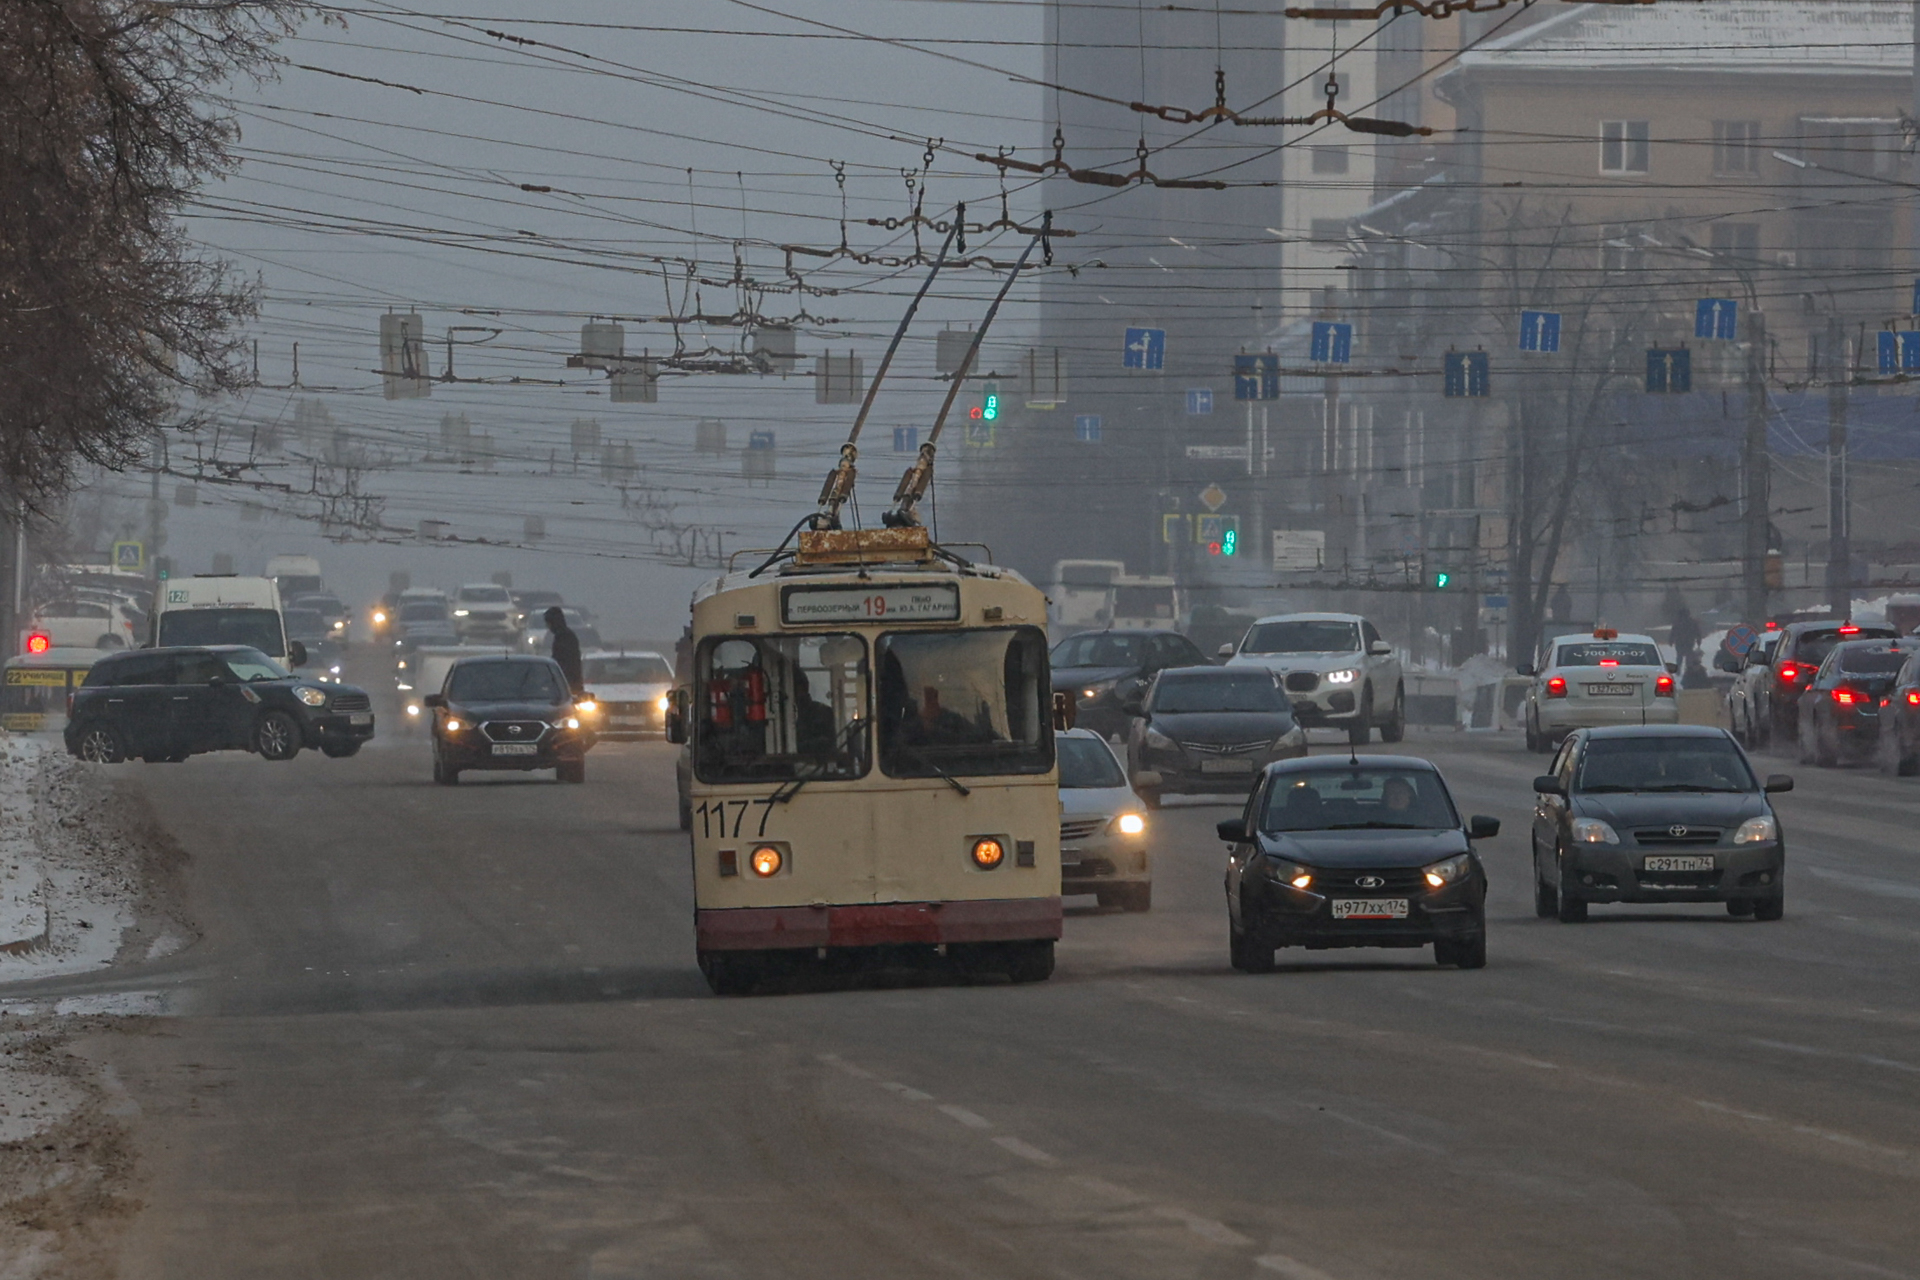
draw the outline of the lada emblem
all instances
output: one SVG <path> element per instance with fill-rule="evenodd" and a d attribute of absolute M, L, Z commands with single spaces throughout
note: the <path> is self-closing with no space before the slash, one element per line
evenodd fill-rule
<path fill-rule="evenodd" d="M 1371 889 L 1383 887 L 1385 882 L 1382 877 L 1375 875 L 1363 875 L 1356 878 L 1355 882 L 1358 887 Z"/>
<path fill-rule="evenodd" d="M 1668 834 L 1672 837 L 1677 838 L 1686 837 L 1689 833 L 1689 828 L 1684 825 L 1676 825 L 1668 827 Z"/>

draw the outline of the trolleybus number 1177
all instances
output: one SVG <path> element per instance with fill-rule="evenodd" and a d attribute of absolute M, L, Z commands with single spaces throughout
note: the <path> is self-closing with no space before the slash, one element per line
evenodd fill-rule
<path fill-rule="evenodd" d="M 763 799 L 716 800 L 704 802 L 695 808 L 694 813 L 701 820 L 703 838 L 740 838 L 750 809 L 756 805 L 762 807 L 755 838 L 765 838 L 767 823 L 773 808 L 781 800 L 777 794 Z M 733 809 L 731 824 L 728 819 L 728 808 Z"/>

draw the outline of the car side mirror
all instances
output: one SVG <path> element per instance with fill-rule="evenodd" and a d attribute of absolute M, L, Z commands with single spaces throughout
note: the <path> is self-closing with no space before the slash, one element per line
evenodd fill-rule
<path fill-rule="evenodd" d="M 307 665 L 309 659 L 306 648 L 300 640 L 289 641 L 288 654 L 290 665 L 295 668 Z"/>
<path fill-rule="evenodd" d="M 1057 691 L 1052 694 L 1052 716 L 1054 729 L 1058 732 L 1063 732 L 1073 728 L 1077 720 L 1077 705 L 1075 699 L 1067 692 Z"/>
<path fill-rule="evenodd" d="M 1516 672 L 1519 676 L 1526 677 L 1531 677 L 1535 675 L 1536 671 L 1533 665 L 1529 663 L 1523 663 L 1516 666 Z"/>
<path fill-rule="evenodd" d="M 1536 793 L 1563 797 L 1567 794 L 1564 783 L 1555 775 L 1540 775 L 1533 780 L 1533 788 Z"/>
<path fill-rule="evenodd" d="M 1219 646 L 1216 652 L 1216 656 L 1223 659 L 1229 659 L 1235 655 L 1236 651 L 1235 645 L 1229 642 Z"/>
<path fill-rule="evenodd" d="M 1468 819 L 1467 834 L 1471 840 L 1490 839 L 1498 836 L 1502 825 L 1499 819 L 1485 815 L 1473 815 Z"/>
<path fill-rule="evenodd" d="M 1391 644 L 1383 640 L 1375 640 L 1369 645 L 1368 650 L 1369 655 L 1378 657 L 1391 656 L 1393 652 Z"/>
<path fill-rule="evenodd" d="M 1794 788 L 1794 780 L 1792 776 L 1783 774 L 1774 774 L 1767 778 L 1763 789 L 1766 794 L 1791 792 Z"/>
<path fill-rule="evenodd" d="M 1680 665 L 1676 662 L 1664 663 L 1665 670 L 1670 674 L 1678 674 L 1680 671 Z"/>
<path fill-rule="evenodd" d="M 1741 663 L 1738 657 L 1723 650 L 1715 654 L 1713 666 L 1717 670 L 1730 673 L 1737 673 L 1741 668 Z"/>
<path fill-rule="evenodd" d="M 668 708 L 663 725 L 664 737 L 669 744 L 685 745 L 689 738 L 686 710 L 689 701 L 688 692 L 682 688 L 670 691 Z"/>
<path fill-rule="evenodd" d="M 428 708 L 438 709 L 446 707 L 446 698 L 440 694 L 428 694 L 422 700 L 422 705 Z"/>
<path fill-rule="evenodd" d="M 1248 837 L 1243 819 L 1239 817 L 1217 821 L 1216 827 L 1217 835 L 1222 841 L 1235 844 L 1247 842 Z"/>

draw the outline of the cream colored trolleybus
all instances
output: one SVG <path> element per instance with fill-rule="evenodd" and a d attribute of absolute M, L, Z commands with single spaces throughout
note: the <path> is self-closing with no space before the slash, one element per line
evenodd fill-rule
<path fill-rule="evenodd" d="M 897 489 L 881 530 L 842 530 L 838 513 L 853 491 L 858 433 L 919 297 L 897 331 L 815 511 L 758 567 L 717 579 L 694 596 L 691 662 L 674 694 L 667 736 L 687 744 L 699 964 L 716 993 L 749 990 L 768 970 L 802 959 L 918 958 L 941 952 L 959 969 L 1003 972 L 1016 982 L 1046 979 L 1061 930 L 1060 812 L 1053 735 L 1057 713 L 1048 672 L 1045 595 L 1017 574 L 933 543 L 915 511 L 931 480 L 938 434 L 999 302 L 986 315 L 929 437 Z M 1041 237 L 1037 235 L 1001 287 L 1001 298 Z"/>

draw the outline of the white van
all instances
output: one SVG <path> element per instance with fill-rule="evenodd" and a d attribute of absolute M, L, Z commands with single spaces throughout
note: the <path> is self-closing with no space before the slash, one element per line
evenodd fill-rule
<path fill-rule="evenodd" d="M 319 562 L 315 557 L 303 555 L 278 555 L 269 558 L 266 565 L 266 576 L 275 582 L 284 600 L 307 594 L 319 593 L 324 590 Z"/>
<path fill-rule="evenodd" d="M 279 590 L 272 579 L 226 575 L 197 575 L 165 582 L 156 602 L 153 644 L 161 646 L 238 644 L 254 647 L 284 665 L 299 665 L 288 661 L 291 653 L 285 630 Z"/>

